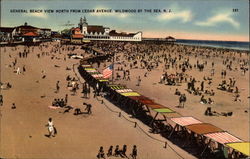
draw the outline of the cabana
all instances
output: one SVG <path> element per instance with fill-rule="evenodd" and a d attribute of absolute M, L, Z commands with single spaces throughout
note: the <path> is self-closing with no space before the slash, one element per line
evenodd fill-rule
<path fill-rule="evenodd" d="M 225 131 L 211 124 L 207 123 L 200 123 L 198 124 L 187 125 L 186 128 L 191 131 L 195 133 L 196 134 L 201 135 L 211 133 L 220 132 Z"/>
<path fill-rule="evenodd" d="M 236 151 L 244 155 L 243 157 L 242 156 L 239 157 L 242 157 L 242 158 L 246 157 L 250 157 L 250 142 L 241 142 L 237 143 L 229 143 L 225 145 L 228 146 L 228 147 L 233 149 L 233 152 L 231 154 L 232 157 L 230 158 L 233 158 L 235 151 Z M 236 153 L 235 156 L 236 157 L 237 157 L 239 156 L 236 156 Z"/>
<path fill-rule="evenodd" d="M 198 120 L 193 117 L 176 117 L 174 118 L 170 118 L 170 120 L 174 122 L 175 124 L 176 122 L 176 124 L 172 131 L 168 137 L 170 138 L 176 129 L 177 129 L 178 133 L 180 130 L 180 129 L 184 130 L 184 127 L 188 125 L 197 124 L 202 123 L 202 122 Z"/>
<path fill-rule="evenodd" d="M 217 133 L 213 133 L 205 134 L 205 136 L 215 141 L 224 145 L 224 144 L 229 143 L 238 142 L 242 142 L 242 140 L 234 136 L 227 132 L 215 132 Z"/>
<path fill-rule="evenodd" d="M 211 133 L 205 134 L 203 135 L 209 139 L 209 143 L 208 141 L 207 145 L 201 154 L 201 156 L 202 156 L 206 149 L 210 144 L 213 141 L 217 143 L 219 145 L 215 148 L 218 150 L 224 148 L 227 143 L 232 143 L 243 142 L 242 140 L 234 136 L 227 132 L 214 132 L 216 133 Z M 226 152 L 227 154 L 227 151 Z"/>
<path fill-rule="evenodd" d="M 225 131 L 211 124 L 207 123 L 197 123 L 199 124 L 194 124 L 185 126 L 185 128 L 189 131 L 191 132 L 189 133 L 187 133 L 187 141 L 188 141 L 192 143 L 198 144 L 200 148 L 201 147 L 206 147 L 206 142 L 205 144 L 206 137 L 205 137 L 202 135 L 209 133 L 221 132 Z M 193 141 L 195 141 L 196 142 L 191 142 Z M 187 143 L 183 144 L 186 145 L 186 144 Z"/>
<path fill-rule="evenodd" d="M 150 124 L 151 125 L 154 123 L 152 122 L 159 121 L 167 121 L 166 117 L 163 115 L 164 119 L 162 120 L 156 120 L 156 116 L 157 117 L 159 113 L 162 114 L 170 113 L 174 113 L 176 111 L 174 111 L 169 108 L 166 107 L 162 108 L 157 108 L 152 110 L 156 112 L 156 114 L 152 120 Z"/>
<path fill-rule="evenodd" d="M 127 92 L 125 93 L 120 93 L 121 95 L 129 97 L 127 96 L 140 96 L 140 94 L 136 92 Z"/>

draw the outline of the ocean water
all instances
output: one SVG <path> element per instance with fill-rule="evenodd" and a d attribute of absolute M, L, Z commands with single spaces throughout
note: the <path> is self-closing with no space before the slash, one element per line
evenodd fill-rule
<path fill-rule="evenodd" d="M 185 45 L 189 45 L 202 46 L 210 47 L 221 48 L 227 49 L 242 50 L 246 50 L 250 51 L 249 50 L 250 43 L 248 42 L 229 41 L 217 41 L 201 40 L 191 40 L 177 39 L 176 42 L 177 43 Z"/>

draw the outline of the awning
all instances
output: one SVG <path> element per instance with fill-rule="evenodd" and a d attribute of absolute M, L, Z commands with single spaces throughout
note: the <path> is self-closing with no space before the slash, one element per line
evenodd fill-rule
<path fill-rule="evenodd" d="M 126 96 L 140 96 L 140 94 L 136 92 L 128 92 L 126 93 L 121 93 L 121 95 Z"/>
<path fill-rule="evenodd" d="M 238 143 L 231 143 L 225 144 L 228 146 L 247 156 L 250 156 L 250 142 L 240 142 Z"/>
<path fill-rule="evenodd" d="M 137 101 L 141 99 L 150 99 L 148 97 L 141 95 L 142 96 L 138 96 L 132 97 L 134 96 L 128 97 L 134 100 L 138 100 Z"/>
<path fill-rule="evenodd" d="M 97 70 L 94 68 L 84 68 L 84 70 L 87 70 L 85 71 L 90 70 Z"/>
<path fill-rule="evenodd" d="M 33 32 L 28 32 L 22 35 L 22 36 L 35 37 L 39 36 L 37 33 Z"/>
<path fill-rule="evenodd" d="M 126 89 L 126 87 L 122 85 L 110 85 L 110 88 L 114 90 L 122 89 Z"/>
<path fill-rule="evenodd" d="M 199 124 L 195 124 L 186 126 L 186 128 L 195 133 L 200 135 L 209 133 L 222 132 L 223 130 L 211 124 L 207 123 L 201 123 Z"/>
<path fill-rule="evenodd" d="M 241 142 L 243 141 L 238 138 L 232 135 L 227 132 L 216 132 L 218 133 L 213 133 L 205 134 L 205 136 L 219 143 L 223 144 L 237 142 Z"/>
<path fill-rule="evenodd" d="M 92 77 L 97 78 L 102 78 L 103 76 L 103 74 L 93 74 Z"/>
<path fill-rule="evenodd" d="M 192 117 L 179 117 L 177 118 L 173 118 L 169 119 L 171 120 L 177 124 L 181 126 L 185 126 L 193 124 L 203 123 L 202 122 Z"/>
<path fill-rule="evenodd" d="M 79 34 L 76 34 L 72 35 L 72 38 L 83 38 L 83 35 Z"/>
<path fill-rule="evenodd" d="M 141 98 L 142 98 L 146 97 L 142 95 L 140 96 L 127 96 L 131 99 L 137 101 Z"/>
<path fill-rule="evenodd" d="M 149 104 L 145 105 L 152 109 L 154 109 L 165 108 L 165 107 L 159 104 L 150 104 L 148 105 Z"/>
<path fill-rule="evenodd" d="M 162 115 L 163 115 L 167 118 L 175 118 L 183 116 L 182 115 L 176 112 L 171 112 L 173 113 L 162 113 Z"/>
<path fill-rule="evenodd" d="M 87 70 L 85 71 L 90 73 L 91 72 L 97 72 L 97 70 Z"/>
<path fill-rule="evenodd" d="M 173 113 L 174 111 L 168 108 L 162 108 L 158 109 L 152 109 L 158 113 Z"/>
<path fill-rule="evenodd" d="M 152 100 L 148 98 L 149 99 L 139 99 L 138 101 L 143 104 L 145 105 L 156 104 L 158 103 L 156 103 Z"/>
<path fill-rule="evenodd" d="M 131 89 L 119 89 L 121 90 L 116 90 L 116 92 L 121 93 L 125 93 L 134 91 Z"/>
<path fill-rule="evenodd" d="M 93 70 L 93 72 L 87 72 L 92 75 L 96 74 L 100 74 L 101 73 Z"/>
<path fill-rule="evenodd" d="M 88 43 L 91 41 L 89 40 L 85 40 L 84 38 L 83 42 Z"/>
<path fill-rule="evenodd" d="M 98 79 L 98 81 L 103 82 L 108 82 L 110 80 L 104 79 Z"/>

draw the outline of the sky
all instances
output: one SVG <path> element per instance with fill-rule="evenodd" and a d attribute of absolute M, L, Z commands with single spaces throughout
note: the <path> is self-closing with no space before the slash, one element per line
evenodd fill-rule
<path fill-rule="evenodd" d="M 30 25 L 43 28 L 50 28 L 55 31 L 59 31 L 71 27 L 77 27 L 80 18 L 86 16 L 89 25 L 102 25 L 118 31 L 119 32 L 135 32 L 142 31 L 143 37 L 156 38 L 163 38 L 168 36 L 172 36 L 178 39 L 216 40 L 231 41 L 249 41 L 249 0 L 163 0 L 90 0 L 92 1 L 84 0 L 19 0 L 1 0 L 1 27 L 12 27 L 22 25 L 25 21 Z M 63 9 L 67 10 L 80 9 L 78 10 L 90 9 L 94 10 L 101 9 L 107 10 L 111 9 L 112 13 L 99 13 L 95 12 L 87 13 L 75 13 L 71 12 L 65 13 L 55 13 L 56 10 L 63 10 Z M 136 13 L 121 13 L 113 12 L 117 9 L 125 9 L 136 10 Z M 27 10 L 28 13 L 14 13 L 10 11 L 14 9 L 20 9 Z M 30 13 L 31 9 L 40 9 L 44 12 L 38 13 Z M 54 10 L 54 13 L 44 13 L 48 9 Z M 153 13 L 154 9 L 162 11 Z M 65 24 L 72 24 L 72 26 L 65 26 Z M 145 12 L 145 10 L 150 10 L 153 12 Z M 141 8 L 141 12 L 137 11 Z"/>

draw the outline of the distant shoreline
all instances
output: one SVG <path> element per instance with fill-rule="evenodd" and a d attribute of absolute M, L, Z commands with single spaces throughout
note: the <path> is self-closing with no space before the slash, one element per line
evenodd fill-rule
<path fill-rule="evenodd" d="M 240 52 L 249 52 L 249 49 L 250 43 L 246 41 L 245 42 L 241 41 L 226 41 L 208 40 L 198 40 L 180 39 L 175 39 L 177 40 L 173 42 L 176 44 L 188 46 L 202 47 L 204 48 L 215 49 L 228 50 Z M 167 42 L 164 38 L 144 38 L 143 41 L 156 41 Z"/>

